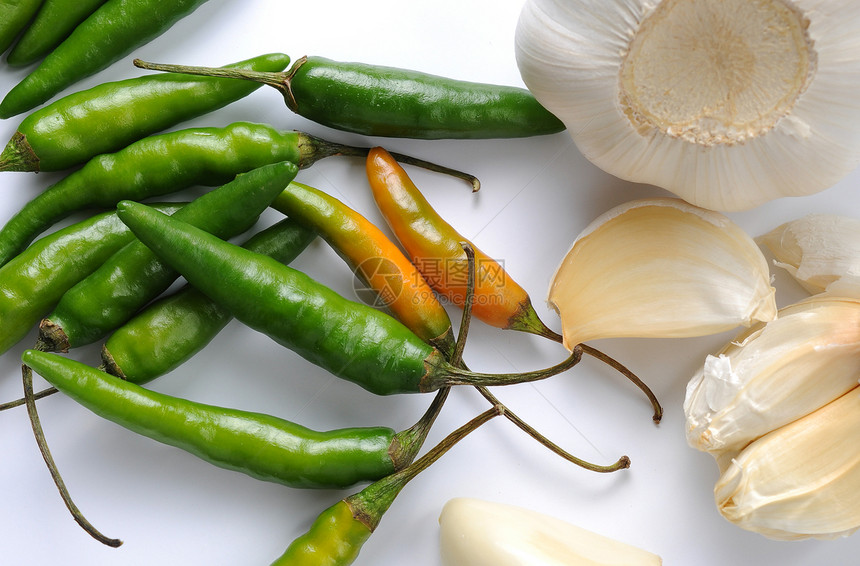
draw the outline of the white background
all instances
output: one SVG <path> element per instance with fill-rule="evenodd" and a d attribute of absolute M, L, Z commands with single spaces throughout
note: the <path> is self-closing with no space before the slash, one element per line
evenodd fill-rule
<path fill-rule="evenodd" d="M 728 340 L 734 332 L 697 340 L 604 340 L 594 344 L 630 367 L 652 386 L 666 408 L 663 423 L 655 427 L 645 398 L 621 377 L 590 358 L 568 373 L 544 382 L 496 390 L 510 407 L 569 451 L 603 464 L 628 454 L 633 468 L 607 476 L 584 471 L 556 457 L 500 418 L 481 429 L 405 488 L 361 553 L 358 564 L 438 566 L 438 516 L 443 504 L 452 497 L 467 496 L 526 506 L 655 552 L 670 566 L 856 564 L 860 540 L 777 542 L 740 530 L 720 517 L 711 498 L 717 471 L 711 457 L 686 446 L 681 405 L 685 383 L 707 355 Z M 126 541 L 120 549 L 109 549 L 89 538 L 71 519 L 52 484 L 36 448 L 23 409 L 0 414 L 0 561 L 5 564 L 135 565 L 152 564 L 269 565 L 319 512 L 351 491 L 303 491 L 265 483 L 214 467 L 185 453 L 125 431 L 58 395 L 39 403 L 45 432 L 68 487 L 85 515 L 106 534 Z M 134 56 L 161 62 L 219 65 L 274 51 L 404 67 L 469 80 L 522 86 L 512 48 L 521 0 L 438 0 L 433 3 L 247 0 L 211 0 L 155 41 L 69 91 L 140 74 L 130 63 Z M 266 87 L 240 102 L 184 126 L 222 126 L 238 120 L 264 122 L 346 143 L 383 146 L 472 172 L 483 180 L 483 191 L 473 195 L 461 182 L 410 168 L 410 173 L 439 212 L 483 250 L 502 260 L 510 275 L 529 291 L 541 316 L 558 331 L 560 322 L 543 304 L 550 277 L 575 236 L 596 215 L 625 200 L 664 193 L 656 188 L 620 182 L 585 161 L 565 133 L 526 140 L 424 141 L 371 139 L 329 130 L 289 113 L 277 92 Z M 150 384 L 153 389 L 204 402 L 275 414 L 318 429 L 358 425 L 386 425 L 402 430 L 417 419 L 431 399 L 426 396 L 377 397 L 329 375 L 234 321 L 205 351 L 176 371 Z M 482 371 L 511 372 L 549 366 L 567 355 L 560 346 L 536 337 L 500 330 L 475 322 L 466 350 L 467 364 Z M 778 201 L 732 217 L 753 236 L 811 211 L 860 215 L 856 171 L 838 185 L 816 196 Z M 362 159 L 329 158 L 300 173 L 299 180 L 337 196 L 383 226 L 367 187 Z M 352 274 L 332 251 L 318 240 L 294 264 L 348 296 L 352 296 Z M 3 173 L 1 222 L 63 174 Z M 455 390 L 428 441 L 433 443 L 487 406 L 473 390 Z M 0 359 L 0 399 L 20 397 L 19 354 L 36 340 L 34 331 Z M 805 295 L 782 273 L 774 273 L 780 307 Z M 0 90 L 4 95 L 27 71 L 0 66 Z M 73 352 L 75 358 L 97 365 L 98 346 Z M 0 138 L 8 139 L 21 119 L 0 121 Z M 278 218 L 267 212 L 264 224 Z"/>

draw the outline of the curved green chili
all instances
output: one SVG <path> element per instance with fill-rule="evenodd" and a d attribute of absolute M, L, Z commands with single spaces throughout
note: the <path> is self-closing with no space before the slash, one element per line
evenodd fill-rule
<path fill-rule="evenodd" d="M 17 41 L 7 56 L 7 63 L 11 66 L 25 66 L 36 62 L 45 56 L 65 39 L 73 30 L 107 0 L 78 0 L 71 2 L 64 0 L 45 0 L 35 17 L 27 28 Z"/>
<path fill-rule="evenodd" d="M 281 556 L 273 562 L 270 566 L 348 566 L 355 561 L 362 547 L 376 529 L 385 513 L 405 486 L 420 473 L 434 463 L 455 444 L 481 425 L 504 412 L 501 406 L 494 406 L 450 434 L 426 454 L 407 467 L 373 483 L 362 490 L 347 497 L 320 513 L 307 532 L 295 539 Z"/>
<path fill-rule="evenodd" d="M 271 259 L 226 242 L 138 203 L 123 201 L 117 208 L 119 216 L 153 252 L 178 271 L 193 285 L 230 311 L 237 320 L 269 336 L 313 363 L 376 394 L 413 393 L 431 391 L 456 384 L 501 385 L 543 379 L 567 370 L 580 361 L 581 349 L 577 348 L 567 360 L 551 368 L 518 374 L 490 375 L 466 371 L 449 364 L 441 352 L 427 344 L 395 319 L 371 307 L 348 300 L 302 273 Z M 212 272 L 222 274 L 217 278 L 211 277 Z"/>
<path fill-rule="evenodd" d="M 291 161 L 304 169 L 320 159 L 335 155 L 365 156 L 370 148 L 358 148 L 330 142 L 300 132 L 278 130 L 270 126 L 245 122 L 237 122 L 222 128 L 192 128 L 146 137 L 112 154 L 99 155 L 30 201 L 0 229 L 0 266 L 22 250 L 33 238 L 56 222 L 74 212 L 89 208 L 113 208 L 121 199 L 142 200 L 197 185 L 213 186 L 226 183 L 237 174 L 265 165 L 282 161 Z M 475 185 L 478 181 L 472 176 L 406 156 L 398 155 L 398 160 L 459 177 Z"/>
<path fill-rule="evenodd" d="M 315 122 L 341 130 L 368 135 L 428 139 L 456 138 L 462 139 L 512 138 L 556 133 L 566 129 L 562 122 L 539 104 L 529 91 L 521 88 L 455 80 L 410 70 L 348 62 L 338 62 L 320 57 L 301 57 L 287 73 L 260 73 L 220 70 L 212 68 L 153 64 L 135 59 L 135 65 L 148 69 L 248 79 L 272 86 L 281 92 L 290 110 Z"/>
<path fill-rule="evenodd" d="M 201 350 L 223 329 L 232 318 L 228 311 L 214 302 L 194 287 L 187 285 L 175 293 L 154 302 L 112 334 L 102 347 L 103 370 L 134 383 L 145 383 L 174 369 Z M 272 257 L 282 263 L 290 263 L 316 236 L 313 232 L 299 225 L 293 219 L 285 219 L 253 236 L 242 246 L 252 251 Z"/>
<path fill-rule="evenodd" d="M 39 348 L 52 351 L 63 351 L 96 341 L 124 323 L 142 307 L 169 287 L 179 275 L 139 241 L 134 240 L 113 255 L 98 269 L 66 292 L 53 310 L 40 324 Z M 199 197 L 177 212 L 186 222 L 225 238 L 234 236 L 250 228 L 275 197 L 295 176 L 298 170 L 292 162 L 283 162 L 261 167 L 237 176 L 232 182 Z"/>
<path fill-rule="evenodd" d="M 21 360 L 59 390 L 95 413 L 136 433 L 184 450 L 212 464 L 260 479 L 299 488 L 342 488 L 381 478 L 407 466 L 415 457 L 440 406 L 437 402 L 415 427 L 399 432 L 387 427 L 347 428 L 321 432 L 269 415 L 202 404 L 148 390 L 66 357 L 34 350 L 26 350 Z"/>
<path fill-rule="evenodd" d="M 44 59 L 39 66 L 10 91 L 0 103 L 0 118 L 7 118 L 29 110 L 45 102 L 70 85 L 107 67 L 140 46 L 160 35 L 180 19 L 186 16 L 207 0 L 174 0 L 167 2 L 160 0 L 109 0 L 75 28 L 73 32 Z"/>
<path fill-rule="evenodd" d="M 18 256 L 0 269 L 0 353 L 5 352 L 34 328 L 42 317 L 55 305 L 66 291 L 97 268 L 115 252 L 134 239 L 133 234 L 117 217 L 115 212 L 106 212 L 62 229 L 39 240 Z M 172 214 L 180 207 L 180 203 L 158 205 L 158 209 Z"/>
<path fill-rule="evenodd" d="M 0 171 L 57 171 L 81 164 L 98 155 L 118 151 L 133 142 L 179 123 L 215 110 L 246 96 L 260 86 L 240 81 L 178 75 L 156 75 L 106 83 L 68 95 L 32 113 L 24 119 L 0 155 Z M 226 67 L 253 70 L 280 70 L 290 63 L 288 55 L 273 53 L 235 63 Z"/>
<path fill-rule="evenodd" d="M 3 3 L 3 16 L 0 20 L 0 54 L 4 53 L 12 44 L 20 33 L 26 28 L 38 11 L 41 5 L 43 0 L 8 0 Z"/>

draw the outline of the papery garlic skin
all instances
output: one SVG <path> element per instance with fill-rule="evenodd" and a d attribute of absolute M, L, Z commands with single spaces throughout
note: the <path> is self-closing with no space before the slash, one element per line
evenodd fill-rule
<path fill-rule="evenodd" d="M 843 396 L 803 418 L 763 436 L 742 450 L 725 469 L 715 486 L 714 494 L 719 511 L 725 518 L 743 528 L 778 540 L 791 540 L 809 538 L 833 539 L 850 534 L 860 528 L 860 444 L 856 440 L 860 431 L 860 386 Z"/>
<path fill-rule="evenodd" d="M 779 226 L 756 239 L 774 254 L 776 264 L 791 274 L 805 289 L 814 294 L 832 290 L 837 293 L 860 297 L 860 219 L 831 214 L 811 214 Z"/>
<path fill-rule="evenodd" d="M 561 119 L 583 155 L 602 169 L 622 179 L 658 185 L 699 206 L 720 211 L 746 210 L 778 197 L 808 195 L 832 186 L 860 164 L 860 29 L 860 2 L 845 0 L 526 0 L 516 29 L 515 48 L 522 79 L 541 104 Z"/>
<path fill-rule="evenodd" d="M 455 498 L 446 503 L 440 516 L 440 549 L 443 565 L 448 566 L 658 566 L 662 564 L 660 557 L 644 550 L 586 530 L 556 518 L 519 507 L 468 498 Z"/>
<path fill-rule="evenodd" d="M 702 336 L 773 319 L 777 310 L 766 259 L 750 237 L 724 215 L 696 207 L 676 198 L 655 198 L 632 201 L 614 208 L 597 218 L 579 235 L 557 270 L 550 284 L 548 302 L 561 318 L 565 346 L 571 348 L 578 343 L 601 338 L 622 337 L 655 337 L 664 338 Z"/>
<path fill-rule="evenodd" d="M 691 446 L 718 456 L 723 452 L 739 450 L 755 439 L 811 413 L 856 387 L 860 372 L 860 300 L 819 295 L 780 310 L 777 319 L 744 331 L 713 356 L 708 356 L 702 368 L 688 383 L 684 405 L 687 440 Z"/>

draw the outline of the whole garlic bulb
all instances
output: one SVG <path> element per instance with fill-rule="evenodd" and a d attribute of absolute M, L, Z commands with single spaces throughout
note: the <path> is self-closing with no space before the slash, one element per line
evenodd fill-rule
<path fill-rule="evenodd" d="M 831 187 L 860 163 L 860 2 L 847 0 L 526 0 L 516 31 L 516 56 L 523 81 L 542 105 L 562 119 L 582 154 L 607 172 L 626 180 L 660 186 L 696 205 L 724 212 L 749 209 L 778 197 L 808 195 Z"/>

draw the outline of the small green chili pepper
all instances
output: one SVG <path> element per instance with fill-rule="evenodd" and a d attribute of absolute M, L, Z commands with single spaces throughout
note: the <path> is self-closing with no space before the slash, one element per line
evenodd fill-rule
<path fill-rule="evenodd" d="M 494 406 L 450 434 L 426 454 L 407 467 L 375 482 L 360 491 L 341 500 L 321 513 L 307 532 L 293 541 L 282 556 L 272 562 L 271 566 L 348 566 L 356 560 L 362 547 L 376 529 L 384 515 L 405 486 L 420 473 L 434 463 L 455 444 L 484 423 L 504 412 L 501 406 Z"/>
<path fill-rule="evenodd" d="M 25 66 L 36 62 L 45 56 L 64 40 L 74 29 L 107 0 L 78 0 L 71 2 L 64 0 L 45 0 L 35 17 L 16 43 L 7 56 L 7 63 L 11 66 Z"/>
<path fill-rule="evenodd" d="M 21 360 L 58 389 L 98 415 L 141 435 L 184 450 L 219 467 L 241 472 L 254 478 L 300 488 L 342 488 L 381 478 L 407 466 L 415 457 L 441 405 L 437 402 L 414 427 L 399 432 L 387 427 L 357 427 L 318 432 L 274 416 L 202 404 L 155 392 L 117 378 L 72 359 L 35 350 L 26 350 Z"/>
<path fill-rule="evenodd" d="M 133 240 L 112 256 L 98 269 L 66 292 L 52 312 L 40 324 L 39 348 L 51 351 L 63 351 L 96 341 L 124 323 L 142 307 L 169 287 L 179 275 L 161 261 L 141 241 Z M 234 236 L 250 228 L 275 197 L 291 182 L 299 169 L 290 161 L 261 167 L 240 175 L 233 181 L 196 199 L 177 212 L 187 222 L 225 238 Z"/>
<path fill-rule="evenodd" d="M 106 212 L 62 229 L 37 241 L 27 250 L 0 269 L 0 353 L 4 352 L 21 340 L 58 301 L 66 291 L 97 268 L 115 252 L 134 239 L 133 234 L 117 217 L 115 212 Z M 172 213 L 180 208 L 180 203 L 157 205 L 160 210 Z"/>
<path fill-rule="evenodd" d="M 118 151 L 133 142 L 179 123 L 215 110 L 246 96 L 258 88 L 241 81 L 174 75 L 158 75 L 105 83 L 64 97 L 34 112 L 24 119 L 0 156 L 0 171 L 57 171 L 81 164 L 98 155 Z M 263 71 L 283 70 L 289 63 L 288 55 L 274 53 L 235 63 L 226 67 Z"/>
<path fill-rule="evenodd" d="M 551 368 L 518 374 L 498 375 L 481 374 L 460 369 L 447 362 L 440 351 L 427 344 L 394 318 L 369 306 L 347 300 L 304 274 L 272 259 L 223 241 L 192 226 L 164 215 L 139 203 L 124 200 L 117 207 L 119 216 L 153 252 L 178 271 L 193 285 L 230 311 L 237 320 L 265 334 L 319 366 L 376 394 L 414 393 L 432 391 L 455 384 L 501 385 L 547 378 L 570 368 L 580 360 L 582 350 L 577 348 L 567 360 Z"/>
<path fill-rule="evenodd" d="M 338 62 L 320 57 L 301 57 L 287 73 L 258 73 L 176 65 L 161 65 L 135 60 L 135 65 L 147 69 L 248 79 L 272 86 L 282 93 L 289 109 L 310 120 L 337 129 L 366 135 L 428 139 L 456 138 L 462 139 L 513 138 L 556 133 L 566 129 L 562 122 L 538 103 L 530 92 L 521 88 L 455 80 L 410 70 L 348 62 Z"/>
<path fill-rule="evenodd" d="M 158 0 L 109 0 L 73 30 L 70 36 L 59 45 L 43 60 L 39 66 L 10 91 L 0 103 L 0 118 L 7 118 L 29 110 L 45 102 L 72 84 L 103 69 L 164 32 L 180 19 L 186 16 L 207 0 L 173 0 L 169 2 Z"/>
<path fill-rule="evenodd" d="M 81 169 L 70 174 L 30 201 L 0 229 L 0 266 L 21 251 L 33 238 L 56 222 L 74 212 L 90 208 L 113 208 L 121 199 L 141 200 L 173 192 L 196 185 L 214 186 L 226 183 L 236 175 L 263 165 L 289 160 L 305 168 L 319 159 L 343 152 L 345 147 L 329 143 L 299 132 L 275 130 L 269 126 L 239 122 L 223 128 L 191 128 L 144 138 L 115 153 L 100 155 L 91 160 Z"/>
<path fill-rule="evenodd" d="M 3 13 L 0 19 L 0 54 L 4 53 L 12 44 L 20 33 L 26 28 L 41 6 L 43 0 L 7 0 L 2 3 Z"/>
<path fill-rule="evenodd" d="M 187 285 L 178 291 L 153 303 L 113 333 L 102 347 L 103 370 L 133 383 L 145 383 L 174 369 L 201 350 L 223 329 L 232 318 L 228 312 L 191 285 Z M 272 257 L 282 263 L 290 263 L 316 236 L 313 232 L 299 225 L 293 219 L 285 219 L 253 236 L 243 245 L 246 249 Z"/>

